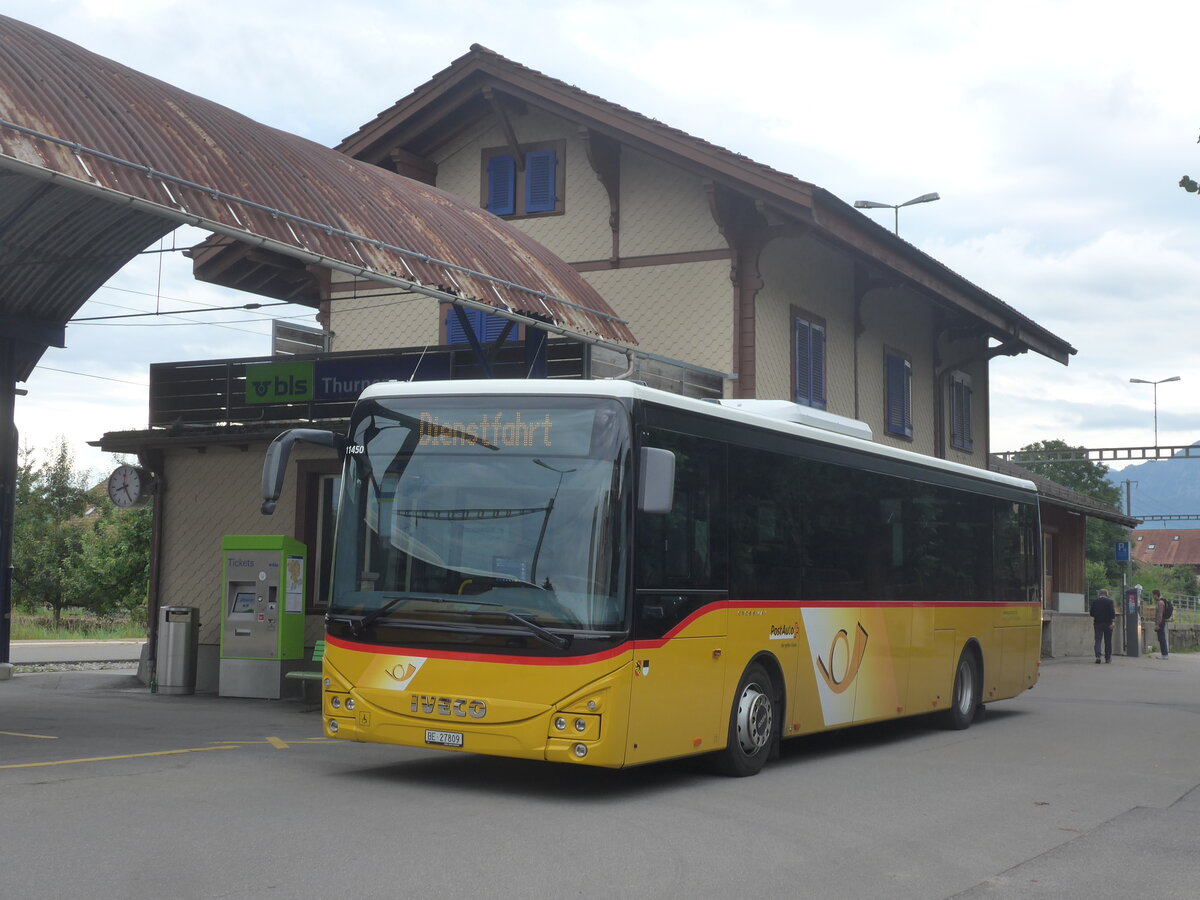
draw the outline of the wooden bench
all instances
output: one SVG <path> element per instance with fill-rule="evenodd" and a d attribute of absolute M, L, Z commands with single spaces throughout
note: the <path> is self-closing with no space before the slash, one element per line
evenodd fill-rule
<path fill-rule="evenodd" d="M 320 667 L 315 670 L 301 669 L 287 671 L 284 678 L 301 681 L 305 700 L 312 706 L 320 706 L 320 682 L 324 674 Z M 311 661 L 321 667 L 325 649 L 325 640 L 320 640 L 315 643 L 312 654 Z M 316 700 L 310 700 L 310 685 L 313 681 L 317 683 Z"/>

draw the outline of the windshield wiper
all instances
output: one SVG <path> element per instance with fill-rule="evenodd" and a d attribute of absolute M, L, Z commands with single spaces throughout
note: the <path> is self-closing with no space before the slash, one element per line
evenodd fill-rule
<path fill-rule="evenodd" d="M 521 625 L 528 630 L 530 634 L 547 644 L 558 649 L 566 649 L 570 644 L 569 640 L 542 627 L 531 620 L 511 611 L 505 611 L 505 617 L 511 621 Z"/>
<path fill-rule="evenodd" d="M 457 604 L 473 606 L 499 608 L 502 604 L 486 601 L 469 599 L 401 595 L 397 596 L 384 596 L 387 602 L 360 617 L 332 615 L 327 615 L 328 620 L 345 622 L 350 625 L 353 635 L 357 637 L 381 617 L 403 603 L 411 601 L 421 601 L 440 604 Z M 565 649 L 571 644 L 568 639 L 541 626 L 532 620 L 517 613 L 505 610 L 503 614 L 506 619 L 520 626 L 530 634 L 544 643 L 557 649 Z"/>
<path fill-rule="evenodd" d="M 350 625 L 354 636 L 359 636 L 379 618 L 403 603 L 413 601 L 419 601 L 442 604 L 465 604 L 475 606 L 499 606 L 499 604 L 484 601 L 432 596 L 403 595 L 393 596 L 385 595 L 384 598 L 387 602 L 359 617 L 328 615 L 327 619 L 335 621 L 343 621 Z"/>

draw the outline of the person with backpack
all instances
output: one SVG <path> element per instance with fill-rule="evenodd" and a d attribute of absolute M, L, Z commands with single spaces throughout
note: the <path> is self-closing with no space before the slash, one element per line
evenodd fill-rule
<path fill-rule="evenodd" d="M 1158 636 L 1158 640 L 1161 653 L 1160 659 L 1168 659 L 1168 647 L 1167 624 L 1173 616 L 1173 605 L 1170 600 L 1163 598 L 1160 591 L 1156 589 L 1151 592 L 1155 607 L 1155 630 Z"/>
<path fill-rule="evenodd" d="M 1113 626 L 1116 615 L 1114 604 L 1106 589 L 1101 589 L 1097 598 L 1091 605 L 1090 613 L 1094 621 L 1094 638 L 1095 660 L 1096 664 L 1100 664 L 1102 646 L 1104 653 L 1104 662 L 1111 663 Z"/>

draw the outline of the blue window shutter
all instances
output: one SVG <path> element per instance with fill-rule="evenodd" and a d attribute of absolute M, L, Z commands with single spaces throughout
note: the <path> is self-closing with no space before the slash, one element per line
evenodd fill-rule
<path fill-rule="evenodd" d="M 814 323 L 811 327 L 811 382 L 812 386 L 811 395 L 811 405 L 816 408 L 826 409 L 825 345 L 825 328 Z"/>
<path fill-rule="evenodd" d="M 825 348 L 825 327 L 799 318 L 793 318 L 793 349 L 795 361 L 795 380 L 794 402 L 822 409 L 826 409 Z"/>
<path fill-rule="evenodd" d="M 494 342 L 498 340 L 507 323 L 505 318 L 492 314 L 480 312 L 481 319 L 480 336 L 481 342 Z M 510 330 L 506 340 L 512 341 L 517 339 L 517 327 Z"/>
<path fill-rule="evenodd" d="M 972 387 L 968 377 L 960 373 L 954 373 L 951 382 L 951 446 L 968 451 L 973 449 L 973 439 L 971 423 L 972 407 Z"/>
<path fill-rule="evenodd" d="M 464 311 L 467 319 L 481 344 L 497 341 L 507 321 L 502 317 L 493 315 L 479 310 L 468 309 Z M 453 308 L 447 311 L 446 326 L 446 341 L 448 345 L 469 344 L 468 339 Z M 509 333 L 507 341 L 517 341 L 518 330 L 514 328 Z"/>
<path fill-rule="evenodd" d="M 457 315 L 452 307 L 447 309 L 446 320 L 446 343 L 450 345 L 467 344 L 469 342 Z M 474 328 L 475 323 L 473 318 L 474 310 L 465 310 L 467 319 Z"/>
<path fill-rule="evenodd" d="M 794 382 L 795 384 L 793 401 L 799 404 L 810 405 L 812 392 L 811 377 L 812 362 L 811 357 L 811 327 L 809 323 L 799 318 L 793 318 L 793 349 L 795 360 Z"/>
<path fill-rule="evenodd" d="M 886 414 L 886 429 L 888 433 L 912 437 L 911 389 L 911 363 L 899 355 L 887 354 L 885 358 L 887 403 Z"/>
<path fill-rule="evenodd" d="M 516 169 L 514 157 L 510 155 L 498 155 L 489 158 L 487 170 L 488 181 L 487 210 L 499 216 L 515 214 L 515 183 Z"/>
<path fill-rule="evenodd" d="M 534 151 L 526 155 L 525 190 L 525 213 L 554 211 L 556 207 L 556 159 L 554 151 Z"/>

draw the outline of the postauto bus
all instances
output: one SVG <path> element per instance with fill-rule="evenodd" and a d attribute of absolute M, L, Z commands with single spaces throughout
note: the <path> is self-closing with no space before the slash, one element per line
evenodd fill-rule
<path fill-rule="evenodd" d="M 710 754 L 719 771 L 754 775 L 787 738 L 897 717 L 936 714 L 951 728 L 966 728 L 989 702 L 1015 696 L 1037 682 L 1040 648 L 1039 519 L 1032 483 L 873 443 L 867 425 L 783 402 L 689 399 L 624 381 L 490 380 L 378 384 L 362 393 L 345 437 L 306 428 L 284 432 L 271 444 L 264 468 L 264 512 L 278 498 L 290 447 L 297 439 L 329 445 L 345 455 L 332 568 L 322 683 L 325 734 L 342 739 L 618 768 L 695 754 Z"/>

